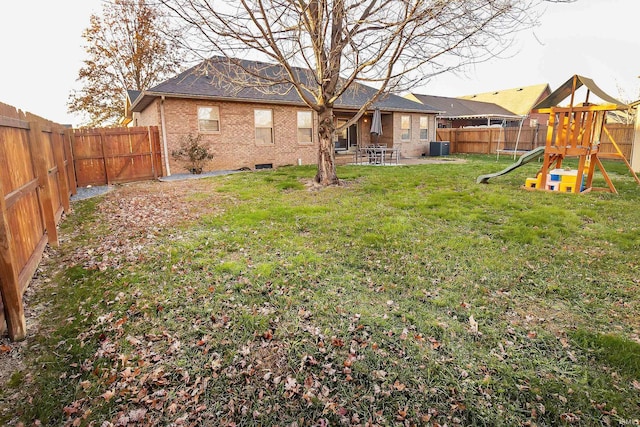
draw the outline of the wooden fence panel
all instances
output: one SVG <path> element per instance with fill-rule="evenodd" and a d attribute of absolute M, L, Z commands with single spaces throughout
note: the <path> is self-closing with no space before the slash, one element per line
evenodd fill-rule
<path fill-rule="evenodd" d="M 71 147 L 73 159 L 77 185 L 81 187 L 92 185 L 102 185 L 108 183 L 106 172 L 106 168 L 104 160 L 104 155 L 102 147 L 102 137 L 99 131 L 91 129 L 81 129 L 72 131 L 74 136 Z"/>
<path fill-rule="evenodd" d="M 0 163 L 16 165 L 15 167 L 2 169 L 10 170 L 10 178 L 4 174 L 1 178 L 5 192 L 4 196 L 7 210 L 6 218 L 14 236 L 20 236 L 20 245 L 15 246 L 14 257 L 18 266 L 24 266 L 31 255 L 40 244 L 43 239 L 46 243 L 45 229 L 38 198 L 38 179 L 33 169 L 27 135 L 25 130 L 15 130 L 4 128 L 0 129 L 4 142 L 0 147 Z M 30 162 L 23 162 L 27 158 Z"/>
<path fill-rule="evenodd" d="M 66 172 L 63 128 L 37 116 L 26 114 L 4 104 L 0 104 L 0 159 L 0 289 L 2 297 L 0 316 L 0 332 L 7 330 L 11 339 L 18 340 L 25 338 L 26 327 L 22 297 L 40 261 L 47 242 L 54 244 L 58 243 L 56 226 L 64 211 L 69 211 L 69 191 L 76 185 Z"/>
<path fill-rule="evenodd" d="M 603 153 L 615 153 L 617 152 L 613 143 L 612 138 L 618 146 L 625 158 L 629 160 L 631 157 L 634 134 L 634 125 L 614 124 L 607 124 L 605 127 L 606 131 L 602 134 L 600 152 Z"/>
<path fill-rule="evenodd" d="M 0 280 L 2 284 L 3 312 L 12 339 L 23 339 L 26 331 L 22 301 L 22 295 L 26 285 L 21 278 L 27 276 L 22 274 L 33 254 L 43 250 L 47 240 L 45 229 L 39 203 L 38 177 L 33 166 L 29 133 L 29 123 L 17 120 L 0 122 L 0 164 L 13 166 L 0 168 L 0 180 L 2 191 L 2 206 L 0 232 L 2 259 L 0 270 Z"/>
<path fill-rule="evenodd" d="M 75 131 L 72 147 L 78 186 L 95 185 L 129 182 L 156 178 L 162 175 L 162 170 L 158 167 L 161 157 L 159 138 L 159 131 L 157 127 L 137 127 L 133 128 L 89 129 Z"/>
<path fill-rule="evenodd" d="M 496 128 L 441 128 L 436 130 L 437 141 L 450 141 L 450 153 L 483 154 L 495 153 L 499 150 L 514 150 L 517 142 L 518 151 L 528 151 L 540 146 L 545 146 L 548 129 L 546 125 L 537 128 L 523 127 L 520 131 L 517 127 L 504 129 Z M 617 153 L 615 147 L 611 141 L 612 137 L 626 158 L 630 159 L 633 142 L 633 125 L 609 124 L 605 126 L 608 132 L 603 132 L 600 149 L 600 153 Z M 557 134 L 554 129 L 553 135 Z"/>

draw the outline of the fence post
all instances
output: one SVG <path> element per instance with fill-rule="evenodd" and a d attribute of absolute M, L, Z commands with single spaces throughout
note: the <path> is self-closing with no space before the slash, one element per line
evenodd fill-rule
<path fill-rule="evenodd" d="M 49 172 L 47 167 L 44 148 L 42 132 L 40 124 L 32 120 L 29 124 L 30 128 L 29 137 L 30 145 L 36 172 L 38 176 L 38 181 L 41 205 L 43 210 L 44 221 L 48 237 L 48 243 L 59 247 L 58 233 L 55 220 L 55 211 L 53 207 L 53 201 L 51 195 L 49 176 Z"/>
<path fill-rule="evenodd" d="M 107 185 L 111 185 L 111 180 L 110 178 L 109 171 L 107 163 L 107 159 L 105 153 L 104 145 L 106 140 L 106 133 L 104 128 L 101 128 L 99 132 L 100 138 L 100 142 L 101 150 L 103 158 L 103 163 L 105 172 L 105 176 L 107 183 Z"/>
<path fill-rule="evenodd" d="M 12 249 L 14 246 L 11 232 L 7 218 L 8 217 L 3 185 L 0 180 L 0 290 L 4 306 L 5 319 L 7 324 L 7 328 L 10 339 L 14 341 L 20 341 L 24 339 L 26 335 L 26 322 L 24 314 L 24 310 L 18 275 L 16 271 L 16 264 L 14 255 Z"/>
<path fill-rule="evenodd" d="M 58 182 L 62 195 L 62 204 L 65 212 L 70 213 L 70 195 L 68 183 L 67 169 L 65 165 L 64 152 L 64 146 L 63 148 L 64 140 L 63 135 L 61 135 L 58 129 L 52 129 L 52 148 L 54 159 L 58 169 Z"/>
<path fill-rule="evenodd" d="M 69 189 L 71 194 L 77 194 L 77 180 L 75 170 L 75 163 L 73 153 L 72 145 L 75 138 L 73 129 L 65 129 L 63 139 L 64 149 L 64 153 L 65 159 L 67 163 L 67 176 L 69 180 Z"/>
<path fill-rule="evenodd" d="M 154 179 L 158 178 L 156 169 L 155 160 L 155 152 L 154 148 L 155 144 L 152 135 L 151 127 L 149 125 L 147 128 L 147 132 L 149 145 L 151 156 L 151 166 L 152 172 Z"/>

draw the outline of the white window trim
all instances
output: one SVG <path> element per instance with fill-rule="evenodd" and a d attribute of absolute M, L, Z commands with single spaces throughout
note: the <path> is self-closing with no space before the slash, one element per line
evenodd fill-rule
<path fill-rule="evenodd" d="M 315 124 L 313 111 L 309 110 L 296 110 L 296 135 L 297 141 L 299 145 L 313 145 L 314 143 L 314 122 Z M 298 113 L 300 113 L 301 112 L 307 112 L 311 114 L 311 140 L 309 141 L 300 141 L 298 131 L 301 129 L 309 129 L 307 128 L 302 128 L 299 126 L 298 117 Z"/>
<path fill-rule="evenodd" d="M 412 127 L 411 129 L 412 121 L 411 115 L 407 115 L 405 114 L 400 116 L 400 139 L 403 141 L 410 141 L 411 139 Z M 409 130 L 409 135 L 406 139 L 404 136 L 404 132 L 406 129 L 402 127 L 402 122 L 404 117 L 408 117 L 409 119 L 409 125 L 408 132 Z"/>
<path fill-rule="evenodd" d="M 220 110 L 219 106 L 215 105 L 197 105 L 197 112 L 196 110 L 197 117 L 198 131 L 199 133 L 208 134 L 220 134 L 221 130 Z M 201 129 L 200 124 L 200 119 L 199 112 L 201 108 L 211 108 L 217 110 L 217 114 L 218 118 L 217 120 L 218 124 L 218 129 L 217 131 L 213 130 L 205 130 Z M 211 120 L 214 121 L 216 120 Z"/>
<path fill-rule="evenodd" d="M 274 117 L 274 113 L 273 109 L 267 108 L 254 108 L 254 141 L 256 145 L 263 146 L 270 146 L 275 144 Z M 256 111 L 269 111 L 271 114 L 271 128 L 263 127 L 258 127 L 255 120 L 255 115 Z M 255 132 L 259 129 L 271 129 L 271 141 L 266 143 L 262 142 L 258 142 L 257 133 Z"/>
<path fill-rule="evenodd" d="M 430 139 L 429 136 L 429 127 L 430 129 L 429 122 L 429 116 L 420 116 L 420 124 L 419 122 L 420 130 L 420 140 L 425 141 Z M 422 122 L 421 124 L 422 118 L 426 118 L 426 127 L 427 128 L 422 128 Z M 426 138 L 422 138 L 422 130 L 425 129 L 427 132 Z"/>

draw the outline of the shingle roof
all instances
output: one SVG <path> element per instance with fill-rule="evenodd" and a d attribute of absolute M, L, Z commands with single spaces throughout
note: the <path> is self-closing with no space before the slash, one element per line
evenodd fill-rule
<path fill-rule="evenodd" d="M 515 88 L 489 92 L 470 95 L 461 96 L 460 99 L 467 99 L 477 101 L 494 103 L 518 115 L 527 115 L 535 105 L 550 93 L 550 89 L 548 83 L 519 87 Z"/>
<path fill-rule="evenodd" d="M 199 99 L 241 101 L 278 104 L 305 105 L 291 84 L 270 84 L 264 79 L 257 80 L 242 76 L 248 81 L 241 84 L 232 83 L 233 79 L 224 77 L 239 77 L 242 73 L 240 68 L 233 65 L 225 58 L 211 58 L 146 91 L 133 104 L 132 111 L 141 111 L 159 96 L 164 96 Z M 379 108 L 384 111 L 397 111 L 434 113 L 438 111 L 428 105 L 421 104 L 393 94 L 386 94 L 371 106 L 371 109 Z M 334 108 L 356 110 L 373 97 L 377 89 L 361 84 L 355 83 L 334 103 Z M 251 70 L 267 79 L 283 72 L 281 65 L 242 60 L 241 63 L 243 68 Z M 314 78 L 313 74 L 307 70 L 296 68 L 294 70 L 300 78 L 311 86 Z"/>
<path fill-rule="evenodd" d="M 413 96 L 421 102 L 436 108 L 442 111 L 439 116 L 445 118 L 467 118 L 494 117 L 520 119 L 520 117 L 514 113 L 500 106 L 493 103 L 483 102 L 457 98 L 412 93 Z"/>
<path fill-rule="evenodd" d="M 141 91 L 137 90 L 127 90 L 127 95 L 129 99 L 129 101 L 133 104 L 137 98 L 141 93 Z"/>

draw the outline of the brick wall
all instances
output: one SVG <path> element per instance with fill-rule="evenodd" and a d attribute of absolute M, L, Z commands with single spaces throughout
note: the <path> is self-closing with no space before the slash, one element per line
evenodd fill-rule
<path fill-rule="evenodd" d="M 198 134 L 198 107 L 218 106 L 220 121 L 220 132 L 202 132 L 202 143 L 209 144 L 213 158 L 204 170 L 218 170 L 246 168 L 252 169 L 261 164 L 271 164 L 275 167 L 299 164 L 316 164 L 318 147 L 314 116 L 313 144 L 298 144 L 297 129 L 297 111 L 309 111 L 302 107 L 264 104 L 167 98 L 163 104 L 166 132 L 167 153 L 170 153 L 179 147 L 181 140 L 190 133 L 194 135 Z M 400 141 L 400 113 L 382 113 L 383 135 L 380 139 L 381 144 L 401 147 L 401 157 L 418 157 L 428 151 L 428 142 L 435 139 L 435 115 L 429 115 L 429 139 L 425 141 L 419 139 L 420 133 L 419 122 L 421 114 L 410 114 L 412 118 L 412 128 L 411 141 Z M 256 108 L 272 110 L 274 143 L 262 145 L 255 142 L 254 112 Z M 158 98 L 141 113 L 134 113 L 133 122 L 136 126 L 156 125 L 160 127 L 162 141 L 161 102 Z M 358 125 L 360 144 L 364 146 L 373 142 L 370 133 L 370 125 L 371 115 L 361 117 Z M 185 166 L 168 156 L 171 174 L 186 173 Z"/>
<path fill-rule="evenodd" d="M 164 106 L 168 150 L 169 154 L 179 146 L 181 141 L 186 135 L 198 133 L 198 122 L 197 113 L 198 107 L 218 106 L 220 120 L 220 132 L 202 132 L 202 142 L 210 146 L 213 157 L 206 170 L 240 169 L 245 167 L 251 169 L 260 164 L 271 164 L 275 167 L 287 165 L 304 164 L 315 164 L 317 156 L 317 142 L 314 134 L 314 144 L 298 144 L 297 129 L 297 112 L 305 109 L 291 106 L 263 105 L 233 102 L 218 102 L 176 99 L 166 99 Z M 262 145 L 255 142 L 254 108 L 272 109 L 274 143 Z M 170 158 L 170 166 L 172 174 L 185 172 L 184 166 Z"/>
<path fill-rule="evenodd" d="M 421 157 L 425 153 L 429 153 L 429 143 L 436 140 L 436 122 L 435 115 L 431 114 L 399 113 L 393 113 L 393 137 L 396 142 L 395 145 L 400 147 L 400 157 L 411 158 Z M 411 118 L 411 132 L 409 140 L 401 140 L 402 131 L 401 124 L 401 117 L 408 114 Z M 428 116 L 428 137 L 425 141 L 420 139 L 420 116 Z"/>

